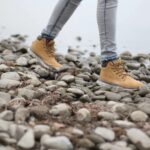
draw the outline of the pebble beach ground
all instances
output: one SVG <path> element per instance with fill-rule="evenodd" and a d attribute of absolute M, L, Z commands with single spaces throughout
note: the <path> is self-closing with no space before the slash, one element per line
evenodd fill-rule
<path fill-rule="evenodd" d="M 64 55 L 56 54 L 58 61 L 65 66 L 60 71 L 51 71 L 44 68 L 38 63 L 38 61 L 27 52 L 27 46 L 24 45 L 25 37 L 20 35 L 13 35 L 12 37 L 0 41 L 0 150 L 150 150 L 150 54 L 139 54 L 134 56 L 129 52 L 124 52 L 119 56 L 126 62 L 126 66 L 132 76 L 146 84 L 145 86 L 137 90 L 124 89 L 119 87 L 106 85 L 99 82 L 99 75 L 101 67 L 99 57 L 94 53 L 90 53 L 88 57 L 84 57 L 84 52 L 71 49 L 68 49 L 68 53 Z"/>

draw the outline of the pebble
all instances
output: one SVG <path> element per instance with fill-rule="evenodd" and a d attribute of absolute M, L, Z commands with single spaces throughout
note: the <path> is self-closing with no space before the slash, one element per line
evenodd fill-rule
<path fill-rule="evenodd" d="M 51 110 L 49 111 L 51 115 L 58 116 L 67 117 L 71 116 L 71 107 L 68 105 L 64 103 L 63 103 L 53 106 Z"/>
<path fill-rule="evenodd" d="M 3 56 L 3 59 L 7 61 L 14 61 L 18 58 L 17 57 L 15 54 L 9 53 L 11 54 L 7 54 Z"/>
<path fill-rule="evenodd" d="M 38 86 L 42 84 L 41 83 L 37 78 L 32 78 L 34 79 L 30 79 L 29 82 L 30 84 L 34 86 Z"/>
<path fill-rule="evenodd" d="M 102 127 L 97 127 L 94 131 L 94 132 L 104 138 L 105 140 L 112 141 L 115 139 L 115 135 L 114 131 L 113 131 L 110 129 Z"/>
<path fill-rule="evenodd" d="M 15 148 L 8 146 L 4 146 L 0 145 L 0 150 L 15 150 Z"/>
<path fill-rule="evenodd" d="M 7 145 L 16 144 L 16 140 L 12 138 L 6 133 L 0 133 L 0 139 L 1 143 L 5 143 Z"/>
<path fill-rule="evenodd" d="M 116 103 L 111 109 L 112 112 L 115 112 L 122 115 L 129 115 L 131 112 L 135 110 L 135 107 L 127 105 L 128 104 L 120 103 Z"/>
<path fill-rule="evenodd" d="M 131 128 L 137 126 L 133 123 L 128 121 L 120 120 L 116 120 L 115 122 L 114 120 L 114 124 L 120 127 L 125 128 Z"/>
<path fill-rule="evenodd" d="M 22 136 L 23 138 L 23 136 L 27 131 L 28 129 L 29 128 L 24 125 L 10 124 L 8 132 L 12 138 L 16 139 L 17 141 L 21 139 Z"/>
<path fill-rule="evenodd" d="M 76 117 L 79 122 L 90 122 L 91 120 L 91 114 L 89 110 L 85 108 L 81 108 L 83 109 L 79 109 L 76 114 Z"/>
<path fill-rule="evenodd" d="M 150 115 L 150 103 L 144 102 L 142 104 L 141 102 L 138 106 L 139 109 L 149 115 Z"/>
<path fill-rule="evenodd" d="M 0 109 L 4 108 L 7 104 L 7 100 L 6 102 L 5 100 L 0 98 Z"/>
<path fill-rule="evenodd" d="M 40 120 L 46 119 L 48 116 L 49 112 L 49 108 L 45 105 L 39 105 L 37 106 L 33 106 L 29 108 L 30 112 L 31 115 Z"/>
<path fill-rule="evenodd" d="M 68 83 L 73 82 L 75 79 L 76 78 L 72 75 L 64 75 L 61 79 L 61 81 L 64 81 Z"/>
<path fill-rule="evenodd" d="M 77 88 L 68 88 L 67 91 L 68 92 L 81 96 L 84 95 L 84 92 L 81 90 Z"/>
<path fill-rule="evenodd" d="M 150 93 L 150 88 L 147 86 L 143 86 L 139 88 L 139 95 L 144 96 L 145 96 L 145 95 Z"/>
<path fill-rule="evenodd" d="M 47 86 L 51 86 L 55 84 L 55 81 L 53 80 L 49 80 L 45 82 L 46 87 Z"/>
<path fill-rule="evenodd" d="M 120 101 L 121 99 L 121 95 L 116 93 L 110 92 L 106 92 L 105 95 L 108 100 L 115 101 Z"/>
<path fill-rule="evenodd" d="M 94 147 L 95 145 L 93 142 L 86 138 L 83 138 L 79 140 L 78 143 L 79 148 L 80 147 L 89 148 L 89 149 Z"/>
<path fill-rule="evenodd" d="M 91 102 L 91 99 L 88 94 L 84 94 L 84 95 L 80 97 L 80 101 L 85 102 Z"/>
<path fill-rule="evenodd" d="M 75 135 L 82 136 L 84 135 L 84 132 L 81 130 L 77 128 L 72 128 L 71 133 Z"/>
<path fill-rule="evenodd" d="M 0 119 L 2 119 L 8 121 L 12 121 L 14 117 L 14 116 L 13 112 L 9 110 L 6 110 L 0 113 Z"/>
<path fill-rule="evenodd" d="M 140 79 L 145 81 L 146 82 L 150 83 L 150 76 L 146 75 L 140 74 Z"/>
<path fill-rule="evenodd" d="M 0 121 L 0 132 L 7 132 L 11 123 L 12 122 L 2 120 L 1 118 Z"/>
<path fill-rule="evenodd" d="M 140 67 L 140 63 L 128 63 L 126 64 L 129 69 L 134 70 L 138 70 Z"/>
<path fill-rule="evenodd" d="M 11 95 L 9 93 L 1 92 L 0 93 L 0 98 L 8 102 L 9 101 L 11 100 Z"/>
<path fill-rule="evenodd" d="M 44 68 L 40 66 L 36 65 L 34 70 L 39 76 L 44 78 L 49 76 L 49 71 Z"/>
<path fill-rule="evenodd" d="M 62 81 L 60 81 L 56 83 L 57 86 L 66 87 L 68 86 L 66 82 Z"/>
<path fill-rule="evenodd" d="M 78 74 L 78 76 L 79 77 L 85 80 L 86 81 L 90 81 L 90 78 L 89 74 L 85 74 L 82 73 Z"/>
<path fill-rule="evenodd" d="M 34 147 L 35 143 L 34 137 L 34 133 L 32 129 L 30 129 L 22 136 L 17 145 L 22 148 L 25 149 L 30 149 Z"/>
<path fill-rule="evenodd" d="M 1 64 L 0 67 L 0 71 L 1 71 L 5 72 L 9 70 L 9 67 L 7 65 L 3 64 Z"/>
<path fill-rule="evenodd" d="M 131 103 L 132 102 L 132 98 L 130 97 L 125 97 L 121 99 L 121 102 L 127 103 Z"/>
<path fill-rule="evenodd" d="M 150 139 L 144 132 L 139 129 L 135 128 L 131 128 L 131 129 L 126 130 L 127 135 L 129 139 L 130 139 L 133 144 L 136 144 L 136 147 L 140 150 L 149 150 L 150 148 Z"/>
<path fill-rule="evenodd" d="M 100 144 L 105 142 L 105 141 L 100 135 L 93 133 L 92 133 L 86 137 L 96 144 Z"/>
<path fill-rule="evenodd" d="M 47 90 L 52 92 L 56 90 L 57 89 L 57 85 L 49 85 L 51 86 L 46 87 Z"/>
<path fill-rule="evenodd" d="M 30 64 L 30 65 L 38 63 L 38 60 L 35 58 L 31 59 L 27 62 Z"/>
<path fill-rule="evenodd" d="M 34 98 L 35 92 L 36 91 L 25 88 L 21 88 L 19 89 L 18 90 L 18 96 L 26 98 L 30 100 L 32 100 Z"/>
<path fill-rule="evenodd" d="M 119 115 L 114 113 L 106 112 L 99 112 L 98 114 L 98 118 L 101 119 L 110 120 L 114 120 L 119 119 Z"/>
<path fill-rule="evenodd" d="M 133 150 L 131 148 L 118 145 L 110 143 L 104 143 L 100 145 L 99 148 L 101 150 Z"/>
<path fill-rule="evenodd" d="M 18 123 L 25 123 L 26 119 L 30 116 L 30 112 L 28 108 L 21 107 L 17 109 L 15 115 L 15 122 Z"/>
<path fill-rule="evenodd" d="M 47 133 L 47 134 L 50 133 L 50 126 L 46 125 L 41 125 L 43 124 L 39 125 L 36 125 L 33 129 L 35 136 L 36 139 L 40 139 L 42 136 L 43 135 Z"/>
<path fill-rule="evenodd" d="M 67 61 L 71 61 L 76 62 L 77 61 L 77 57 L 75 55 L 67 54 L 65 57 L 65 58 Z"/>
<path fill-rule="evenodd" d="M 141 121 L 145 122 L 148 118 L 148 115 L 145 113 L 141 111 L 135 111 L 131 113 L 130 118 L 133 120 L 131 121 L 139 122 L 137 121 L 143 122 Z"/>
<path fill-rule="evenodd" d="M 16 61 L 17 65 L 22 66 L 27 66 L 28 65 L 28 61 L 27 58 L 23 57 L 19 57 Z"/>
<path fill-rule="evenodd" d="M 41 145 L 42 145 L 47 148 L 52 149 L 67 150 L 73 150 L 73 146 L 69 139 L 67 137 L 63 136 L 51 137 L 48 135 L 43 135 L 41 139 Z"/>
<path fill-rule="evenodd" d="M 20 85 L 20 82 L 15 80 L 7 79 L 1 79 L 0 82 L 0 88 L 5 89 L 9 89 L 17 87 Z"/>
<path fill-rule="evenodd" d="M 47 92 L 44 88 L 41 88 L 37 89 L 35 92 L 34 90 L 34 94 L 33 98 L 35 99 L 35 98 L 39 99 L 43 97 L 47 94 Z"/>
<path fill-rule="evenodd" d="M 4 73 L 1 75 L 1 79 L 9 79 L 19 81 L 20 79 L 20 77 L 18 73 L 16 72 L 6 72 L 8 73 Z"/>

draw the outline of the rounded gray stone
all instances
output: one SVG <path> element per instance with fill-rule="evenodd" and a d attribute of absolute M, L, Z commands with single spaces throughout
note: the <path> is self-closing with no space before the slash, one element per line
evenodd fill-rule
<path fill-rule="evenodd" d="M 27 66 L 28 65 L 28 61 L 27 58 L 23 57 L 19 57 L 16 61 L 17 65 L 22 66 Z"/>
<path fill-rule="evenodd" d="M 22 88 L 18 89 L 18 96 L 19 96 L 30 99 L 31 100 L 32 100 L 35 94 L 35 91 L 25 88 Z"/>
<path fill-rule="evenodd" d="M 148 115 L 145 113 L 141 111 L 135 111 L 131 113 L 130 118 L 133 119 L 131 120 L 136 122 L 141 121 L 142 122 L 143 120 L 143 122 L 147 120 L 148 119 Z"/>
<path fill-rule="evenodd" d="M 1 75 L 1 79 L 9 79 L 19 81 L 20 79 L 20 77 L 18 73 L 16 72 L 6 72 L 8 73 L 4 73 Z"/>
<path fill-rule="evenodd" d="M 63 103 L 53 106 L 51 110 L 49 111 L 50 113 L 51 114 L 55 116 L 60 116 L 67 117 L 71 116 L 71 107 L 68 105 L 64 103 Z"/>
<path fill-rule="evenodd" d="M 15 80 L 7 79 L 1 79 L 0 82 L 0 88 L 5 89 L 12 89 L 10 88 L 18 87 L 20 84 L 20 82 Z"/>
<path fill-rule="evenodd" d="M 12 121 L 14 117 L 14 116 L 13 112 L 9 110 L 6 110 L 0 113 L 0 119 L 2 119 L 8 121 Z"/>
<path fill-rule="evenodd" d="M 138 105 L 138 107 L 139 109 L 149 115 L 150 115 L 150 103 L 144 102 Z"/>
<path fill-rule="evenodd" d="M 73 75 L 65 75 L 60 79 L 63 81 L 68 82 L 66 83 L 72 82 L 76 79 L 75 78 Z"/>
<path fill-rule="evenodd" d="M 149 150 L 150 148 L 150 138 L 141 130 L 136 128 L 133 128 L 126 130 L 127 135 L 131 142 L 136 145 L 137 148 L 141 150 Z"/>
<path fill-rule="evenodd" d="M 105 112 L 99 112 L 98 114 L 98 118 L 101 119 L 110 120 L 114 120 L 119 119 L 119 115 L 115 113 Z"/>
<path fill-rule="evenodd" d="M 33 129 L 35 136 L 35 138 L 39 139 L 40 137 L 41 139 L 41 136 L 47 133 L 47 134 L 50 133 L 50 126 L 46 125 L 36 125 Z"/>
<path fill-rule="evenodd" d="M 52 149 L 67 150 L 73 150 L 73 146 L 69 139 L 67 137 L 63 136 L 51 137 L 48 135 L 43 135 L 41 139 L 41 145 L 42 145 L 47 148 Z"/>
<path fill-rule="evenodd" d="M 67 91 L 68 92 L 81 96 L 84 95 L 84 92 L 81 90 L 77 88 L 68 88 Z"/>
<path fill-rule="evenodd" d="M 9 69 L 9 67 L 7 65 L 3 64 L 1 64 L 0 67 L 0 71 L 8 71 Z"/>
<path fill-rule="evenodd" d="M 120 94 L 111 92 L 106 92 L 105 95 L 107 99 L 113 101 L 117 101 L 121 100 L 121 96 L 122 97 Z"/>
<path fill-rule="evenodd" d="M 23 138 L 22 136 L 17 145 L 22 148 L 25 149 L 30 149 L 34 147 L 35 143 L 34 137 L 34 133 L 32 129 L 29 129 L 23 136 Z"/>
<path fill-rule="evenodd" d="M 89 110 L 85 108 L 81 108 L 83 109 L 79 109 L 76 114 L 77 120 L 81 122 L 83 121 L 84 122 L 90 122 L 91 120 L 91 114 Z"/>
<path fill-rule="evenodd" d="M 105 140 L 112 141 L 115 139 L 115 134 L 113 130 L 107 128 L 101 127 L 97 127 L 94 132 L 104 138 Z"/>
<path fill-rule="evenodd" d="M 131 128 L 137 126 L 133 123 L 128 121 L 120 120 L 116 120 L 115 122 L 114 120 L 114 124 L 120 127 L 125 128 Z"/>

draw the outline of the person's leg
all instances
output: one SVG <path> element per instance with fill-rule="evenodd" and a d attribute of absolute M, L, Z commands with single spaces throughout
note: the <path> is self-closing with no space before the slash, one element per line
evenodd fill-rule
<path fill-rule="evenodd" d="M 42 32 L 42 37 L 45 37 L 50 39 L 54 39 L 58 34 L 61 30 L 62 28 L 68 20 L 79 5 L 82 0 L 59 0 L 59 1 L 56 6 L 51 17 L 47 26 L 46 27 Z"/>
<path fill-rule="evenodd" d="M 116 15 L 118 0 L 98 0 L 98 4 L 97 17 L 99 27 L 101 46 L 101 58 L 102 66 L 100 76 L 100 80 L 107 83 L 117 85 L 126 88 L 138 88 L 144 85 L 140 82 L 134 79 L 125 71 L 124 66 L 124 62 L 118 58 L 116 50 L 116 43 L 115 39 L 116 31 Z"/>
<path fill-rule="evenodd" d="M 31 52 L 31 54 L 38 58 L 39 61 L 44 67 L 58 69 L 63 66 L 57 62 L 55 55 L 54 40 L 55 38 L 61 30 L 62 28 L 71 16 L 75 10 L 79 5 L 82 0 L 59 0 L 53 12 L 48 24 L 41 34 L 32 44 L 29 52 Z"/>
<path fill-rule="evenodd" d="M 99 28 L 100 39 L 101 47 L 101 62 L 110 60 L 115 59 L 117 58 L 116 45 L 116 16 L 117 10 L 118 0 L 98 0 L 97 13 L 97 20 Z"/>

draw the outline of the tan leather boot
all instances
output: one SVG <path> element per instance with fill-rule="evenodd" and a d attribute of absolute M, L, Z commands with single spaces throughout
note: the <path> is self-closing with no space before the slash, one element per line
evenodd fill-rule
<path fill-rule="evenodd" d="M 100 80 L 104 82 L 109 84 L 121 86 L 121 87 L 129 89 L 137 89 L 142 86 L 143 86 L 145 85 L 141 82 L 134 79 L 126 72 L 124 67 L 125 63 L 120 59 L 117 60 L 108 62 L 108 63 L 106 67 L 102 67 L 100 75 Z"/>
<path fill-rule="evenodd" d="M 31 55 L 35 56 L 41 64 L 42 66 L 47 68 L 50 69 L 50 68 L 54 69 L 58 69 L 62 67 L 62 65 L 57 62 L 55 55 L 55 51 L 54 46 L 55 42 L 54 41 L 50 41 L 47 43 L 45 38 L 40 38 L 36 40 L 32 43 L 30 50 L 29 48 L 29 53 L 31 53 Z"/>

